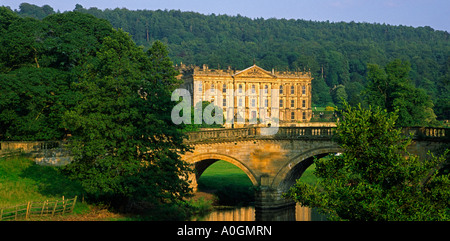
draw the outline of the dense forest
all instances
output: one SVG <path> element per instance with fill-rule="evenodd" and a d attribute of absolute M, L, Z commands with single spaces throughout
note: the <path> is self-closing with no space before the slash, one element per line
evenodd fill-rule
<path fill-rule="evenodd" d="M 362 92 L 368 84 L 367 73 L 369 64 L 384 66 L 397 58 L 410 64 L 409 76 L 414 86 L 425 90 L 432 99 L 434 105 L 433 109 L 439 119 L 450 119 L 450 48 L 448 32 L 434 30 L 429 27 L 419 27 L 395 26 L 383 24 L 332 22 L 323 22 L 289 19 L 253 19 L 241 16 L 215 15 L 205 15 L 193 12 L 182 12 L 178 10 L 151 10 L 104 9 L 92 8 L 86 9 L 77 3 L 73 11 L 88 13 L 107 20 L 115 27 L 130 33 L 137 44 L 149 48 L 155 40 L 160 40 L 168 46 L 169 55 L 176 65 L 180 63 L 199 65 L 207 64 L 212 68 L 225 68 L 229 66 L 238 69 L 243 69 L 249 66 L 255 61 L 257 65 L 267 69 L 275 68 L 279 70 L 310 70 L 313 74 L 313 106 L 334 106 L 343 98 L 351 104 L 361 103 L 366 98 Z M 21 16 L 41 19 L 56 12 L 49 5 L 40 6 L 22 3 L 16 12 Z"/>
<path fill-rule="evenodd" d="M 177 64 L 181 63 L 199 65 L 207 64 L 212 68 L 225 68 L 229 66 L 238 69 L 243 69 L 249 66 L 255 61 L 257 65 L 267 69 L 310 70 L 315 78 L 313 82 L 313 105 L 318 106 L 334 105 L 343 95 L 351 105 L 362 102 L 361 92 L 367 84 L 367 64 L 375 64 L 383 66 L 397 58 L 407 62 L 411 65 L 410 77 L 416 87 L 424 89 L 434 102 L 434 110 L 439 119 L 450 119 L 449 79 L 450 57 L 450 36 L 448 32 L 434 30 L 429 27 L 419 27 L 395 26 L 383 24 L 332 22 L 323 22 L 288 19 L 253 19 L 242 16 L 214 15 L 205 15 L 193 12 L 182 12 L 178 10 L 139 10 L 133 11 L 122 8 L 101 10 L 97 8 L 86 9 L 77 3 L 73 11 L 88 13 L 107 20 L 115 27 L 130 33 L 137 44 L 149 48 L 154 41 L 160 40 L 168 46 L 170 58 Z M 35 17 L 41 19 L 55 11 L 48 5 L 41 7 L 23 3 L 17 11 L 21 16 Z"/>

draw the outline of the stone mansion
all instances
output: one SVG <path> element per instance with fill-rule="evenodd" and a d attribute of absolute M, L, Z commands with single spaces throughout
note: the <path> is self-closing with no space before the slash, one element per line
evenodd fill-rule
<path fill-rule="evenodd" d="M 312 116 L 311 101 L 311 84 L 312 78 L 310 72 L 274 71 L 267 71 L 256 65 L 251 66 L 243 70 L 221 69 L 209 69 L 206 64 L 201 68 L 197 66 L 186 66 L 182 64 L 176 68 L 181 72 L 178 78 L 184 81 L 183 88 L 187 89 L 191 94 L 191 100 L 194 105 L 200 101 L 206 101 L 213 102 L 215 105 L 223 108 L 223 113 L 226 119 L 234 118 L 234 121 L 242 124 L 233 127 L 240 127 L 250 123 L 262 122 L 266 118 L 277 112 L 276 117 L 279 121 L 280 126 L 292 125 L 298 123 L 309 122 Z"/>

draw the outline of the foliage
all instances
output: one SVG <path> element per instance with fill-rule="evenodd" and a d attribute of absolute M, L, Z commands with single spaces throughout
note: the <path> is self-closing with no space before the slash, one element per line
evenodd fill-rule
<path fill-rule="evenodd" d="M 72 103 L 73 97 L 69 87 L 69 83 L 67 73 L 53 68 L 41 68 L 23 67 L 0 76 L 0 133 L 4 133 L 4 138 L 8 140 L 48 140 L 57 139 L 61 140 L 64 136 L 65 130 L 61 125 L 62 115 Z"/>
<path fill-rule="evenodd" d="M 128 208 L 141 205 L 158 205 L 162 203 L 180 203 L 190 192 L 187 181 L 188 166 L 180 158 L 179 153 L 186 151 L 187 147 L 182 144 L 183 137 L 179 128 L 171 123 L 170 112 L 173 105 L 170 100 L 170 85 L 177 83 L 171 62 L 166 57 L 167 53 L 163 45 L 157 43 L 146 53 L 136 46 L 127 33 L 117 30 L 105 39 L 97 54 L 98 58 L 89 60 L 84 69 L 80 74 L 85 77 L 75 84 L 75 88 L 83 95 L 83 99 L 65 115 L 65 125 L 73 133 L 72 148 L 76 160 L 68 165 L 66 170 L 73 178 L 80 180 L 87 192 L 97 199 L 105 201 L 117 208 Z"/>
<path fill-rule="evenodd" d="M 395 123 L 398 118 L 397 112 L 389 113 L 379 107 L 370 107 L 364 110 L 361 106 L 351 107 L 345 103 L 342 113 L 343 121 L 339 122 L 337 128 L 338 143 L 345 150 L 341 155 L 326 159 L 315 160 L 316 168 L 315 174 L 318 178 L 317 186 L 298 182 L 285 195 L 307 206 L 317 208 L 322 212 L 329 214 L 332 219 L 341 220 L 369 220 L 373 221 L 390 220 L 450 220 L 449 206 L 450 208 L 450 175 L 438 172 L 440 168 L 444 166 L 446 153 L 440 157 L 430 156 L 427 161 L 422 161 L 405 150 L 412 140 L 401 134 L 401 129 L 395 128 Z"/>
<path fill-rule="evenodd" d="M 136 45 L 128 34 L 121 30 L 114 30 L 108 22 L 88 14 L 77 12 L 50 15 L 41 20 L 21 18 L 5 7 L 0 7 L 0 42 L 2 46 L 0 53 L 0 138 L 8 140 L 59 140 L 70 137 L 72 151 L 76 160 L 64 168 L 65 173 L 81 183 L 91 200 L 110 204 L 116 208 L 146 208 L 165 204 L 175 207 L 167 210 L 187 209 L 184 199 L 190 195 L 187 179 L 188 165 L 180 159 L 180 154 L 189 149 L 183 143 L 182 127 L 173 125 L 170 114 L 174 104 L 171 100 L 171 93 L 180 83 L 175 77 L 179 74 L 174 68 L 165 45 L 157 40 L 147 51 Z"/>
<path fill-rule="evenodd" d="M 443 68 L 443 73 L 442 77 L 440 77 L 437 83 L 437 91 L 436 95 L 439 96 L 439 101 L 435 102 L 435 107 L 434 109 L 437 116 L 440 117 L 445 120 L 450 120 L 450 94 L 449 96 L 450 90 L 450 56 L 448 56 L 445 66 L 445 68 Z"/>
<path fill-rule="evenodd" d="M 312 103 L 316 106 L 327 106 L 331 104 L 334 105 L 333 102 L 332 98 L 330 94 L 330 90 L 327 85 L 324 79 L 325 78 L 316 78 L 311 81 L 312 89 L 315 92 L 312 96 Z"/>
<path fill-rule="evenodd" d="M 397 121 L 397 126 L 427 126 L 435 122 L 436 118 L 433 109 L 433 104 L 430 98 L 423 89 L 414 87 L 409 78 L 409 74 L 411 69 L 409 63 L 399 60 L 395 60 L 389 63 L 383 68 L 373 64 L 369 65 L 368 77 L 370 81 L 366 89 L 368 105 L 378 106 L 390 112 L 398 110 L 399 119 Z"/>
<path fill-rule="evenodd" d="M 0 43 L 2 47 L 0 51 L 0 138 L 8 140 L 61 140 L 68 133 L 62 125 L 62 117 L 64 112 L 76 104 L 79 96 L 71 87 L 72 82 L 77 81 L 80 65 L 86 58 L 95 54 L 104 38 L 112 32 L 112 27 L 104 20 L 97 19 L 91 15 L 79 13 L 55 14 L 40 21 L 29 18 L 20 18 L 7 8 L 0 7 L 0 22 L 4 23 L 0 29 Z"/>
<path fill-rule="evenodd" d="M 340 108 L 344 105 L 342 104 L 347 101 L 348 96 L 346 92 L 346 89 L 344 85 L 339 85 L 332 89 L 332 94 L 335 105 Z"/>
<path fill-rule="evenodd" d="M 410 77 L 412 86 L 423 88 L 436 106 L 449 95 L 448 89 L 442 89 L 442 77 L 449 69 L 447 62 L 450 54 L 449 32 L 436 31 L 429 27 L 421 27 L 417 28 L 382 24 L 331 22 L 321 22 L 301 20 L 250 18 L 241 16 L 213 15 L 204 15 L 192 12 L 182 12 L 178 10 L 145 10 L 131 11 L 124 8 L 100 10 L 96 8 L 85 9 L 79 4 L 76 11 L 92 14 L 100 18 L 107 19 L 115 28 L 122 28 L 131 34 L 136 43 L 147 48 L 156 40 L 161 40 L 168 45 L 171 57 L 175 63 L 194 64 L 199 66 L 206 64 L 223 68 L 230 66 L 237 69 L 247 68 L 255 60 L 256 64 L 266 69 L 311 71 L 314 77 L 312 90 L 314 106 L 324 106 L 333 101 L 336 106 L 340 98 L 329 99 L 328 95 L 336 85 L 343 85 L 348 96 L 348 102 L 353 105 L 358 104 L 360 92 L 368 83 L 367 75 L 368 69 L 367 62 L 383 66 L 397 58 L 411 63 Z M 440 105 L 442 111 L 437 112 L 439 119 L 449 119 L 440 114 L 447 110 L 444 105 Z"/>
<path fill-rule="evenodd" d="M 32 18 L 42 19 L 51 14 L 55 13 L 54 9 L 50 6 L 48 5 L 44 5 L 41 7 L 39 7 L 35 5 L 27 3 L 21 3 L 19 6 L 19 12 L 18 12 L 21 16 L 28 17 L 34 17 Z"/>
<path fill-rule="evenodd" d="M 137 44 L 150 48 L 155 40 L 162 40 L 168 47 L 171 59 L 176 63 L 217 66 L 225 67 L 230 66 L 237 69 L 243 69 L 251 65 L 253 59 L 260 66 L 267 69 L 311 70 L 313 76 L 312 101 L 314 106 L 339 105 L 340 97 L 331 99 L 330 91 L 338 85 L 344 85 L 349 104 L 355 105 L 361 102 L 363 97 L 360 92 L 368 83 L 367 75 L 368 69 L 367 62 L 383 66 L 390 61 L 401 59 L 411 63 L 411 85 L 424 89 L 431 98 L 435 106 L 435 112 L 439 120 L 447 119 L 449 93 L 445 83 L 448 79 L 445 74 L 449 72 L 449 32 L 436 31 L 429 27 L 420 27 L 394 26 L 382 24 L 331 22 L 320 22 L 289 19 L 252 19 L 239 15 L 235 16 L 219 15 L 203 15 L 198 13 L 175 10 L 156 11 L 144 10 L 133 11 L 123 8 L 101 10 L 94 7 L 87 9 L 77 3 L 73 12 L 88 13 L 107 20 L 116 28 L 121 28 L 130 33 Z M 53 14 L 47 6 L 39 7 L 29 4 L 22 4 L 18 13 L 22 16 L 33 16 L 40 19 L 44 13 Z"/>

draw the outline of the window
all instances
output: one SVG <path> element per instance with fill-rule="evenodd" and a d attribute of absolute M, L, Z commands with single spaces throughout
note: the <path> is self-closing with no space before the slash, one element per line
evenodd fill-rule
<path fill-rule="evenodd" d="M 268 107 L 268 99 L 264 99 L 264 106 L 267 107 Z"/>
<path fill-rule="evenodd" d="M 242 107 L 243 103 L 243 102 L 242 98 L 239 98 L 238 106 L 241 107 Z"/>
<path fill-rule="evenodd" d="M 281 99 L 280 98 L 279 103 L 280 108 L 284 107 L 283 106 L 283 100 Z"/>
<path fill-rule="evenodd" d="M 238 90 L 239 88 L 238 93 L 242 93 L 242 86 L 243 85 L 239 84 L 239 86 Z"/>
<path fill-rule="evenodd" d="M 256 103 L 256 100 L 254 99 L 252 99 L 251 102 L 252 107 L 255 107 Z"/>
<path fill-rule="evenodd" d="M 291 120 L 294 120 L 295 118 L 295 112 L 291 112 Z"/>
<path fill-rule="evenodd" d="M 295 106 L 295 100 L 291 100 L 291 107 L 294 108 Z"/>
<path fill-rule="evenodd" d="M 227 106 L 226 102 L 227 104 L 226 99 L 227 98 L 223 98 L 223 106 L 226 107 Z"/>
<path fill-rule="evenodd" d="M 302 100 L 302 107 L 305 108 L 306 106 L 306 100 Z"/>
<path fill-rule="evenodd" d="M 283 93 L 283 87 L 281 84 L 279 87 L 279 94 L 282 95 Z"/>
<path fill-rule="evenodd" d="M 251 89 L 251 93 L 254 94 L 256 93 L 255 85 L 252 85 Z"/>
<path fill-rule="evenodd" d="M 267 94 L 268 92 L 268 85 L 265 85 L 264 88 L 264 94 Z"/>
<path fill-rule="evenodd" d="M 291 95 L 294 95 L 295 91 L 295 87 L 293 84 L 291 87 Z"/>
<path fill-rule="evenodd" d="M 303 120 L 306 120 L 306 112 L 303 112 L 302 116 Z"/>
<path fill-rule="evenodd" d="M 214 91 L 215 87 L 215 85 L 213 84 L 211 84 L 211 90 Z"/>
<path fill-rule="evenodd" d="M 227 88 L 226 84 L 223 84 L 222 92 L 225 93 L 226 93 L 226 88 Z"/>
<path fill-rule="evenodd" d="M 202 92 L 202 83 L 199 83 L 198 86 L 198 91 L 201 92 Z"/>
<path fill-rule="evenodd" d="M 302 86 L 302 94 L 305 95 L 306 93 L 306 86 Z"/>

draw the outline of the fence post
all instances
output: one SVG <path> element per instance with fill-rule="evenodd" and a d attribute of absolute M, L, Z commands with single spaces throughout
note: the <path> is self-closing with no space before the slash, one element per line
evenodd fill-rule
<path fill-rule="evenodd" d="M 73 212 L 77 198 L 77 197 L 76 195 L 73 201 L 73 206 L 72 204 L 71 212 Z"/>
<path fill-rule="evenodd" d="M 46 203 L 48 200 L 46 201 L 44 201 L 42 207 L 40 216 L 42 217 L 45 207 Z"/>
<path fill-rule="evenodd" d="M 18 214 L 18 206 L 20 205 L 16 205 L 15 208 L 15 220 L 17 220 Z"/>
<path fill-rule="evenodd" d="M 30 203 L 31 204 L 30 200 L 27 204 L 27 208 L 25 218 L 26 219 L 30 218 L 29 217 L 30 212 L 31 208 L 30 205 L 31 207 Z"/>
<path fill-rule="evenodd" d="M 67 203 L 68 200 L 64 200 L 64 195 L 63 197 L 63 207 L 62 216 L 65 212 Z"/>
<path fill-rule="evenodd" d="M 58 202 L 56 199 L 55 204 L 55 205 L 52 212 L 52 216 L 54 216 L 57 206 Z"/>

